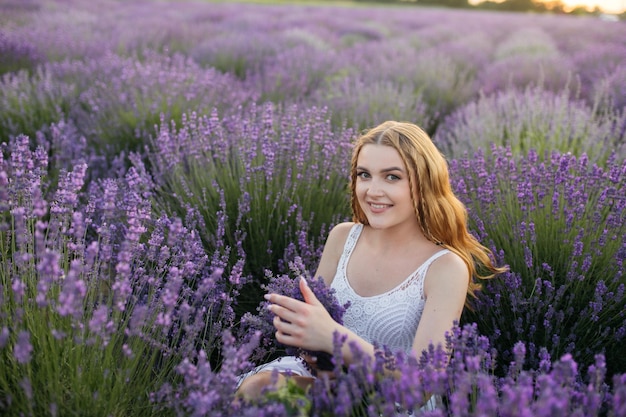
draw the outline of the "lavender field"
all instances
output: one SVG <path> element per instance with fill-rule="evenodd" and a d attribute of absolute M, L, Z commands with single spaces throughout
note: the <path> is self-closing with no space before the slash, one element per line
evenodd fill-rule
<path fill-rule="evenodd" d="M 0 2 L 0 415 L 17 416 L 392 416 L 403 409 L 425 416 L 626 416 L 626 24 L 581 17 L 494 12 L 406 6 L 218 3 L 205 1 L 7 0 Z M 448 339 L 454 355 L 446 368 L 442 351 L 434 349 L 418 358 L 382 350 L 379 356 L 344 367 L 337 356 L 332 380 L 318 379 L 307 393 L 291 385 L 255 403 L 233 402 L 237 376 L 282 351 L 268 330 L 261 297 L 266 289 L 292 291 L 295 278 L 314 273 L 328 230 L 350 217 L 348 184 L 351 143 L 362 130 L 389 119 L 415 122 L 424 128 L 447 157 L 453 189 L 468 208 L 471 230 L 510 271 L 487 282 Z M 442 409 L 418 411 L 429 393 L 443 397 Z M 382 371 L 392 358 L 403 375 L 393 380 Z"/>

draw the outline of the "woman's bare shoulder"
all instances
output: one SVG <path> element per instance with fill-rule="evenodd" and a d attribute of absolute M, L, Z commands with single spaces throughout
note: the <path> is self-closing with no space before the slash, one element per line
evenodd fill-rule
<path fill-rule="evenodd" d="M 469 271 L 467 266 L 461 257 L 454 252 L 450 251 L 437 259 L 431 264 L 426 275 L 425 286 L 425 292 L 436 289 L 448 291 L 452 288 L 461 288 L 466 290 L 469 280 Z"/>
<path fill-rule="evenodd" d="M 329 233 L 326 242 L 325 247 L 327 247 L 334 253 L 341 253 L 351 229 L 355 223 L 353 222 L 343 222 L 334 226 Z"/>
<path fill-rule="evenodd" d="M 352 222 L 343 222 L 334 226 L 329 233 L 325 243 L 319 267 L 316 273 L 316 277 L 322 276 L 327 284 L 329 285 L 334 277 L 339 260 L 349 233 L 354 223 Z"/>
<path fill-rule="evenodd" d="M 347 238 L 347 236 L 352 228 L 356 223 L 347 221 L 345 222 L 339 223 L 332 228 L 329 234 L 328 238 L 331 239 L 331 237 L 335 239 Z"/>

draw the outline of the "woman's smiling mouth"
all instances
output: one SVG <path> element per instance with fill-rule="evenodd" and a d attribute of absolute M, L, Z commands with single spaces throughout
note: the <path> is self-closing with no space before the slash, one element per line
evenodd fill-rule
<path fill-rule="evenodd" d="M 368 203 L 371 208 L 375 210 L 382 210 L 391 207 L 391 205 L 387 204 L 372 203 Z"/>

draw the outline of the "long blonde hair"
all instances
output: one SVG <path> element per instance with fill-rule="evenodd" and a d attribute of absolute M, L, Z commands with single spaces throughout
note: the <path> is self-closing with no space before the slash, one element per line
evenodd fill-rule
<path fill-rule="evenodd" d="M 415 124 L 395 121 L 387 121 L 367 131 L 357 139 L 353 152 L 351 163 L 351 202 L 353 221 L 368 225 L 368 220 L 358 202 L 356 195 L 356 169 L 358 157 L 364 145 L 371 144 L 390 146 L 398 152 L 409 172 L 409 183 L 416 216 L 421 229 L 427 239 L 452 251 L 461 257 L 467 266 L 471 277 L 467 293 L 473 297 L 480 286 L 474 278 L 489 278 L 508 269 L 494 266 L 491 251 L 470 234 L 467 227 L 467 211 L 464 205 L 454 194 L 450 185 L 447 161 L 434 144 L 428 134 Z"/>

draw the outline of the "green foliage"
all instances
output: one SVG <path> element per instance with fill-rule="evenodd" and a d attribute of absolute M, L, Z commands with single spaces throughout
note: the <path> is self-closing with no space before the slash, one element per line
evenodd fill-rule
<path fill-rule="evenodd" d="M 415 94 L 421 96 L 422 100 L 427 104 L 429 113 L 440 120 L 453 110 L 466 103 L 473 98 L 476 91 L 473 82 L 474 77 L 471 71 L 463 68 L 463 64 L 455 61 L 448 55 L 435 51 L 429 51 L 422 54 L 421 58 L 415 65 L 413 76 L 413 80 L 416 90 Z"/>
<path fill-rule="evenodd" d="M 17 72 L 21 70 L 26 71 L 30 73 L 34 72 L 38 64 L 35 60 L 29 57 L 11 56 L 8 54 L 4 54 L 0 50 L 0 76 L 4 74 L 13 73 Z"/>
<path fill-rule="evenodd" d="M 221 51 L 223 52 L 216 53 L 211 62 L 211 66 L 215 68 L 224 73 L 231 73 L 236 75 L 240 79 L 245 79 L 249 64 L 248 63 L 246 58 L 242 56 L 235 56 L 231 54 L 226 51 Z"/>
<path fill-rule="evenodd" d="M 307 396 L 307 390 L 299 386 L 291 379 L 287 379 L 285 385 L 276 390 L 271 391 L 265 395 L 264 400 L 266 402 L 277 402 L 283 404 L 287 413 L 287 415 L 297 417 L 309 417 L 312 406 L 311 401 Z"/>

